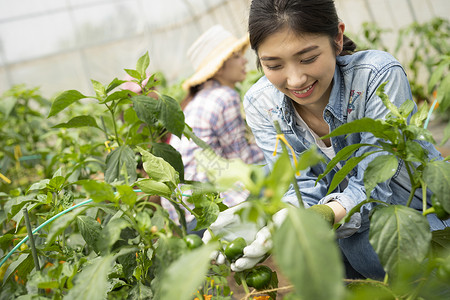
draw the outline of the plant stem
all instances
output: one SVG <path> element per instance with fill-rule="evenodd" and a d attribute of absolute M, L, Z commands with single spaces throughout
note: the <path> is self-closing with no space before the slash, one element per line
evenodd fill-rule
<path fill-rule="evenodd" d="M 304 207 L 304 205 L 300 191 L 296 177 L 294 172 L 294 174 L 292 180 L 292 182 L 300 207 Z M 282 134 L 280 125 L 279 125 L 278 121 L 274 120 L 274 124 L 277 134 Z M 286 146 L 283 141 L 281 144 L 283 152 L 288 153 L 288 151 Z M 292 153 L 293 157 L 295 154 L 296 153 Z"/>
<path fill-rule="evenodd" d="M 115 137 L 119 147 L 121 146 L 121 142 L 120 142 L 118 133 L 117 126 L 115 119 L 115 114 L 114 109 L 106 104 L 105 104 L 109 111 L 110 111 L 112 118 L 113 124 L 115 135 Z M 114 106 L 114 101 L 113 104 Z"/>
<path fill-rule="evenodd" d="M 250 293 L 249 288 L 244 277 L 244 275 L 241 271 L 240 273 L 239 271 L 238 276 L 241 281 L 241 283 L 244 289 L 246 295 L 248 295 Z"/>
<path fill-rule="evenodd" d="M 422 197 L 423 211 L 424 213 L 427 209 L 427 194 L 426 196 L 427 184 L 422 180 L 420 180 L 420 181 L 422 188 Z"/>

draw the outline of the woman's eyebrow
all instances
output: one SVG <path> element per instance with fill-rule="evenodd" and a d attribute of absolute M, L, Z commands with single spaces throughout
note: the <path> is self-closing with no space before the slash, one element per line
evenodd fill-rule
<path fill-rule="evenodd" d="M 309 52 L 318 48 L 320 47 L 316 45 L 312 45 L 314 46 L 310 46 L 303 49 L 294 54 L 294 56 L 299 56 Z M 258 59 L 265 61 L 268 61 L 280 59 L 279 57 L 271 56 L 263 56 Z"/>

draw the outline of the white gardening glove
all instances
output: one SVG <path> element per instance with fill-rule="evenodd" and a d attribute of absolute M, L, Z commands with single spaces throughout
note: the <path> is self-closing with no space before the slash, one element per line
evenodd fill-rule
<path fill-rule="evenodd" d="M 272 248 L 273 245 L 271 237 L 271 232 L 270 228 L 276 228 L 280 227 L 287 215 L 288 211 L 286 208 L 282 209 L 273 215 L 272 220 L 272 224 L 267 225 L 262 228 L 257 233 L 254 241 L 244 248 L 243 252 L 243 256 L 235 261 L 231 266 L 232 271 L 238 272 L 249 269 L 253 268 L 256 264 L 262 260 Z"/>
<path fill-rule="evenodd" d="M 243 237 L 246 241 L 247 244 L 253 242 L 258 231 L 263 226 L 262 219 L 257 222 L 243 222 L 240 216 L 236 212 L 246 207 L 249 204 L 244 202 L 235 206 L 220 212 L 215 222 L 210 225 L 209 230 L 206 230 L 202 238 L 203 242 L 206 244 L 212 239 L 211 230 L 214 236 L 227 241 L 230 242 L 239 237 Z M 216 251 L 211 254 L 211 259 L 216 260 L 216 263 L 221 264 L 225 263 L 225 256 L 220 251 Z"/>

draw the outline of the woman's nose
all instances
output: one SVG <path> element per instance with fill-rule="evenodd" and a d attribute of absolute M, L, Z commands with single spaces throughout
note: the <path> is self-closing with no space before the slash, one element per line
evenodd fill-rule
<path fill-rule="evenodd" d="M 307 76 L 303 70 L 300 67 L 296 66 L 291 66 L 286 69 L 286 73 L 285 73 L 287 85 L 288 88 L 302 88 L 307 82 Z"/>

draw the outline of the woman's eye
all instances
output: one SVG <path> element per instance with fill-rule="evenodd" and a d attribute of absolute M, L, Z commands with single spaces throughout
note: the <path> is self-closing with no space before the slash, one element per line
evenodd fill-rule
<path fill-rule="evenodd" d="M 318 55 L 305 59 L 303 59 L 302 58 L 301 63 L 306 63 L 306 64 L 314 62 L 318 57 Z"/>
<path fill-rule="evenodd" d="M 280 66 L 282 65 L 277 65 L 271 66 L 266 65 L 265 67 L 270 70 L 276 70 L 282 67 Z"/>

